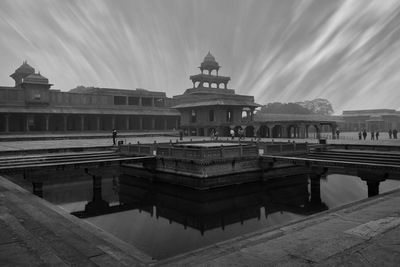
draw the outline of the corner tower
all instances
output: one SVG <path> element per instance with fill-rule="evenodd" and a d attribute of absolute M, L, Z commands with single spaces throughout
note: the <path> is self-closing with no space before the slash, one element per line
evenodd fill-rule
<path fill-rule="evenodd" d="M 15 87 L 20 87 L 22 83 L 24 78 L 30 75 L 35 73 L 35 69 L 28 64 L 27 61 L 24 61 L 22 65 L 18 68 L 16 69 L 14 73 L 9 76 L 14 79 L 15 83 Z"/>

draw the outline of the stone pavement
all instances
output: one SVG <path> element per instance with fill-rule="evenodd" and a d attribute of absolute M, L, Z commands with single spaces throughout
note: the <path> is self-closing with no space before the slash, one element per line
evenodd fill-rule
<path fill-rule="evenodd" d="M 65 148 L 74 147 L 88 147 L 109 146 L 113 145 L 111 138 L 90 138 L 86 139 L 82 138 L 83 139 L 72 139 L 50 140 L 31 140 L 9 141 L 4 141 L 0 142 L 0 151 L 17 151 L 33 149 Z M 124 141 L 124 144 L 141 142 L 142 143 L 165 142 L 174 141 L 178 139 L 178 137 L 172 136 L 130 136 L 119 138 L 117 139 Z M 340 139 L 338 140 L 327 140 L 328 144 L 365 144 L 372 145 L 370 144 L 378 145 L 400 145 L 400 139 L 385 139 L 377 141 L 367 140 Z M 262 141 L 271 141 L 282 142 L 293 141 L 301 143 L 302 142 L 317 143 L 318 139 L 288 139 L 284 138 L 280 139 L 263 138 Z M 209 140 L 209 137 L 184 137 L 183 141 L 198 140 Z M 226 136 L 219 139 L 226 140 Z M 251 138 L 246 138 L 247 142 L 251 140 Z M 237 138 L 234 139 L 237 143 Z"/>
<path fill-rule="evenodd" d="M 146 265 L 151 263 L 152 259 L 126 243 L 110 235 L 90 224 L 71 215 L 59 208 L 35 196 L 0 176 L 0 266 L 127 266 Z"/>
<path fill-rule="evenodd" d="M 400 190 L 396 191 L 348 205 L 312 216 L 297 222 L 273 229 L 264 230 L 238 237 L 234 239 L 216 244 L 209 247 L 185 254 L 156 263 L 156 265 L 179 266 L 309 266 L 400 266 Z"/>

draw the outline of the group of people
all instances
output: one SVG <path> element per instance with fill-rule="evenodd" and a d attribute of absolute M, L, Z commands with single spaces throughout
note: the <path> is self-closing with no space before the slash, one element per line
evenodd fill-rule
<path fill-rule="evenodd" d="M 358 133 L 359 140 L 366 140 L 368 134 L 367 133 L 366 129 L 364 129 Z M 371 140 L 375 140 L 376 137 L 376 140 L 379 140 L 379 131 L 374 132 L 372 129 L 370 133 Z"/>
<path fill-rule="evenodd" d="M 366 140 L 368 134 L 366 130 L 367 129 L 364 129 L 358 133 L 359 140 Z M 370 135 L 370 139 L 373 140 L 379 140 L 379 135 L 380 135 L 379 131 L 377 131 L 371 130 Z M 388 134 L 389 135 L 389 139 L 397 139 L 397 135 L 398 131 L 395 129 L 393 130 L 389 129 Z"/>
<path fill-rule="evenodd" d="M 245 139 L 245 137 L 244 130 L 241 128 L 239 128 L 237 133 L 238 133 L 239 140 Z M 231 140 L 234 140 L 235 136 L 235 132 L 234 129 L 231 129 L 230 132 Z"/>
<path fill-rule="evenodd" d="M 391 130 L 393 129 L 389 129 L 388 133 L 389 135 L 389 139 L 392 139 L 393 136 L 393 139 L 397 139 L 397 135 L 398 133 L 397 129 Z"/>

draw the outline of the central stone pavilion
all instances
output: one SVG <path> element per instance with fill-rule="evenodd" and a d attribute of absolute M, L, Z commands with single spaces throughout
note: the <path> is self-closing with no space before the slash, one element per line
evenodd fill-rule
<path fill-rule="evenodd" d="M 188 89 L 181 95 L 173 96 L 174 105 L 171 107 L 179 110 L 181 117 L 181 127 L 185 135 L 197 136 L 209 136 L 212 131 L 217 131 L 220 136 L 229 136 L 229 130 L 240 127 L 244 128 L 247 123 L 253 120 L 253 116 L 255 108 L 261 106 L 254 102 L 254 96 L 239 95 L 232 89 L 228 89 L 228 83 L 231 77 L 219 76 L 218 72 L 221 67 L 209 51 L 200 66 L 201 74 L 189 76 L 193 84 L 193 88 Z"/>

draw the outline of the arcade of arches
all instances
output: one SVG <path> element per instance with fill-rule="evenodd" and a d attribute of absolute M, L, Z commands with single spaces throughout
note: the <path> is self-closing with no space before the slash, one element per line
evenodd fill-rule
<path fill-rule="evenodd" d="M 6 133 L 9 132 L 56 132 L 79 131 L 110 131 L 115 128 L 115 129 L 123 131 L 133 130 L 170 130 L 179 128 L 179 117 L 175 116 L 145 115 L 93 115 L 89 114 L 85 115 L 75 114 L 28 114 L 11 113 L 7 114 L 0 114 L 0 132 Z"/>
<path fill-rule="evenodd" d="M 258 122 L 244 125 L 230 126 L 204 127 L 193 127 L 184 129 L 184 134 L 192 136 L 210 136 L 213 132 L 217 132 L 219 136 L 230 136 L 230 130 L 233 129 L 235 133 L 235 136 L 238 136 L 239 129 L 243 129 L 244 137 L 255 138 L 259 137 L 262 138 L 320 138 L 323 131 L 332 134 L 333 139 L 335 137 L 337 128 L 337 122 L 327 122 L 323 123 L 319 122 L 298 122 L 292 121 L 290 122 L 276 122 L 272 123 L 264 122 L 266 123 Z"/>

